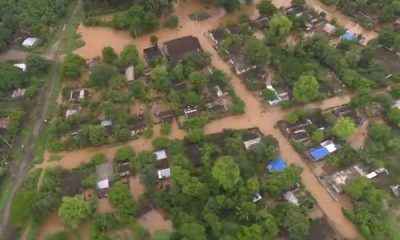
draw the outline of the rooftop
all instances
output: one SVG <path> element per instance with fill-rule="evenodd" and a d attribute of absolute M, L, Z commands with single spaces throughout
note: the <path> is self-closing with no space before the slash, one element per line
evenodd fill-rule
<path fill-rule="evenodd" d="M 226 27 L 229 33 L 232 34 L 241 35 L 243 32 L 241 26 L 238 24 L 232 24 L 230 25 L 229 25 Z"/>
<path fill-rule="evenodd" d="M 4 117 L 0 118 L 0 129 L 7 129 L 8 127 L 9 122 L 9 118 L 7 117 Z"/>
<path fill-rule="evenodd" d="M 155 61 L 157 58 L 162 57 L 162 54 L 160 50 L 157 46 L 152 46 L 154 47 L 147 48 L 143 50 L 145 59 L 149 63 Z"/>
<path fill-rule="evenodd" d="M 196 37 L 192 36 L 185 36 L 183 37 L 178 38 L 168 41 L 164 42 L 165 50 L 168 59 L 172 65 L 176 65 L 178 63 L 183 59 L 185 55 L 196 52 L 203 52 L 203 50 L 198 39 Z"/>
<path fill-rule="evenodd" d="M 59 178 L 59 182 L 62 194 L 62 195 L 67 196 L 73 196 L 79 193 L 82 189 L 82 176 L 79 172 L 73 171 L 69 171 L 61 174 Z"/>
<path fill-rule="evenodd" d="M 96 171 L 97 181 L 109 180 L 109 181 L 113 180 L 113 168 L 112 163 L 107 161 L 108 162 L 105 162 L 96 166 Z"/>
<path fill-rule="evenodd" d="M 159 160 L 163 160 L 167 158 L 167 154 L 165 150 L 160 150 L 153 153 L 156 155 L 156 160 L 161 161 Z"/>
<path fill-rule="evenodd" d="M 269 172 L 280 172 L 286 169 L 287 165 L 285 161 L 281 158 L 279 158 L 270 162 L 267 168 Z"/>
<path fill-rule="evenodd" d="M 194 166 L 199 166 L 203 164 L 202 157 L 202 155 L 200 149 L 198 145 L 189 145 L 185 147 L 185 153 L 187 156 L 192 162 Z"/>
<path fill-rule="evenodd" d="M 224 40 L 226 36 L 227 35 L 225 30 L 221 28 L 217 28 L 217 29 L 212 30 L 209 32 L 211 37 L 217 44 Z"/>

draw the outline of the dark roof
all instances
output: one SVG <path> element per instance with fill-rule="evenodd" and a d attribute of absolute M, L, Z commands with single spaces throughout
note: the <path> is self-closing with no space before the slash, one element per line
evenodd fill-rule
<path fill-rule="evenodd" d="M 310 124 L 309 120 L 307 119 L 302 119 L 293 124 L 288 124 L 286 128 L 289 133 L 293 132 L 307 128 Z"/>
<path fill-rule="evenodd" d="M 219 114 L 223 113 L 227 111 L 227 109 L 226 105 L 219 104 L 215 104 L 217 105 L 214 105 L 207 109 L 210 111 L 214 113 Z"/>
<path fill-rule="evenodd" d="M 320 240 L 331 239 L 335 239 L 334 236 L 336 235 L 335 232 L 328 222 L 326 218 L 321 218 L 311 222 L 308 235 L 305 239 L 310 240 Z"/>
<path fill-rule="evenodd" d="M 362 122 L 362 118 L 359 117 L 355 109 L 353 108 L 349 105 L 344 105 L 333 109 L 332 111 L 336 117 L 343 118 L 349 118 L 353 120 L 353 121 L 356 125 L 360 125 Z"/>
<path fill-rule="evenodd" d="M 131 130 L 138 131 L 145 129 L 147 127 L 147 123 L 146 120 L 143 115 L 137 114 L 139 115 L 136 115 L 130 119 L 129 124 Z"/>
<path fill-rule="evenodd" d="M 159 113 L 159 117 L 162 121 L 167 122 L 172 122 L 173 118 L 173 116 L 172 111 L 166 110 L 168 111 L 164 111 Z"/>
<path fill-rule="evenodd" d="M 244 80 L 257 80 L 262 81 L 262 82 L 266 80 L 268 76 L 268 72 L 264 69 L 257 67 L 246 72 L 242 75 Z"/>
<path fill-rule="evenodd" d="M 168 41 L 164 42 L 166 52 L 168 60 L 169 60 L 172 65 L 176 65 L 178 62 L 182 60 L 185 55 L 196 52 L 201 52 L 203 51 L 199 41 L 196 37 L 192 36 L 184 36 L 186 37 L 182 37 Z"/>
<path fill-rule="evenodd" d="M 268 17 L 264 16 L 260 16 L 260 17 L 252 21 L 250 24 L 253 28 L 256 28 L 261 29 L 266 28 L 270 25 L 269 24 L 270 19 Z"/>
<path fill-rule="evenodd" d="M 112 181 L 113 179 L 113 167 L 111 162 L 104 162 L 104 163 L 97 165 L 96 168 L 97 181 L 107 180 Z"/>
<path fill-rule="evenodd" d="M 144 55 L 146 59 L 149 63 L 155 60 L 159 57 L 163 57 L 162 56 L 160 49 L 156 46 L 152 46 L 154 47 L 147 48 L 143 50 L 144 54 Z"/>
<path fill-rule="evenodd" d="M 200 149 L 198 145 L 189 145 L 185 147 L 185 152 L 187 156 L 192 162 L 194 166 L 199 166 L 203 164 L 202 155 Z"/>
<path fill-rule="evenodd" d="M 121 176 L 126 176 L 130 175 L 130 162 L 122 162 L 118 163 L 118 172 L 120 175 Z"/>
<path fill-rule="evenodd" d="M 233 25 L 228 25 L 227 27 L 228 31 L 232 34 L 236 34 L 238 35 L 242 34 L 242 30 L 240 25 L 236 24 L 231 24 Z"/>
<path fill-rule="evenodd" d="M 297 132 L 290 133 L 289 136 L 293 141 L 300 142 L 305 141 L 309 139 L 309 135 L 307 131 L 295 131 Z"/>
<path fill-rule="evenodd" d="M 227 35 L 225 30 L 221 28 L 216 28 L 218 29 L 211 30 L 210 33 L 214 39 L 218 42 L 220 42 L 224 40 L 226 36 Z"/>
<path fill-rule="evenodd" d="M 79 193 L 82 189 L 82 176 L 79 172 L 71 171 L 67 171 L 69 172 L 62 173 L 59 178 L 59 182 L 61 190 L 62 195 L 67 196 L 73 196 Z"/>
<path fill-rule="evenodd" d="M 322 114 L 321 112 L 317 111 L 307 115 L 307 117 L 312 123 L 316 128 L 325 128 L 329 125 L 328 124 L 325 118 Z"/>
<path fill-rule="evenodd" d="M 258 134 L 254 133 L 246 133 L 248 134 L 244 134 L 242 137 L 243 141 L 247 141 L 255 139 L 260 137 Z"/>

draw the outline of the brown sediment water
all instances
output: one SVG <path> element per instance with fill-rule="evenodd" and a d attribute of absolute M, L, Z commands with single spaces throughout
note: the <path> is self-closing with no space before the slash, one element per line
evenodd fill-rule
<path fill-rule="evenodd" d="M 86 58 L 92 58 L 100 55 L 103 47 L 108 46 L 114 47 L 118 53 L 124 46 L 131 43 L 135 44 L 139 50 L 150 46 L 150 35 L 156 35 L 161 42 L 183 36 L 192 35 L 198 38 L 204 50 L 212 54 L 212 63 L 215 67 L 224 71 L 232 77 L 232 84 L 237 95 L 246 103 L 245 114 L 238 116 L 233 116 L 213 121 L 205 126 L 205 133 L 212 133 L 219 132 L 226 128 L 243 129 L 256 126 L 265 134 L 271 134 L 278 139 L 282 155 L 286 161 L 303 167 L 302 180 L 306 188 L 316 199 L 321 209 L 327 216 L 339 232 L 346 238 L 355 239 L 359 237 L 359 233 L 352 223 L 342 214 L 342 206 L 351 207 L 347 203 L 343 205 L 339 202 L 334 201 L 322 186 L 313 172 L 292 147 L 289 142 L 275 126 L 276 122 L 283 119 L 287 113 L 296 109 L 284 110 L 275 107 L 269 108 L 258 100 L 257 96 L 247 90 L 237 77 L 232 74 L 229 65 L 221 60 L 207 38 L 205 33 L 228 19 L 237 17 L 238 13 L 229 16 L 221 10 L 215 9 L 206 9 L 196 1 L 188 1 L 180 3 L 176 11 L 182 26 L 179 30 L 161 29 L 152 34 L 148 34 L 133 40 L 127 31 L 116 31 L 108 28 L 80 26 L 78 30 L 87 44 L 75 52 Z M 98 147 L 62 153 L 63 159 L 57 162 L 45 162 L 37 166 L 45 168 L 59 166 L 66 168 L 78 167 L 80 163 L 88 162 L 95 153 L 105 153 L 110 161 L 118 147 Z M 171 228 L 172 224 L 162 220 L 162 215 L 154 210 L 137 221 L 152 232 L 155 227 Z M 350 102 L 351 94 L 332 98 L 319 102 L 300 107 L 297 109 L 312 108 L 328 108 Z M 128 142 L 127 145 L 132 146 L 136 151 L 152 149 L 151 140 L 141 138 Z M 202 22 L 192 22 L 186 15 L 196 10 L 206 11 L 212 17 Z M 325 11 L 328 16 L 336 18 L 340 24 L 345 23 L 349 19 L 336 11 Z M 182 139 L 185 135 L 177 127 L 175 122 L 170 138 Z M 251 16 L 256 16 L 255 6 L 245 6 L 244 11 Z M 314 6 L 324 8 L 318 1 L 308 0 L 307 2 Z M 287 5 L 287 1 L 274 0 L 275 4 Z M 49 153 L 45 152 L 45 159 L 49 159 Z"/>
<path fill-rule="evenodd" d="M 137 223 L 149 231 L 152 236 L 157 230 L 163 230 L 163 229 L 167 230 L 171 230 L 173 229 L 172 222 L 169 220 L 164 218 L 164 216 L 158 210 L 154 209 L 153 209 L 148 212 L 141 216 L 141 217 L 137 219 Z"/>
<path fill-rule="evenodd" d="M 367 137 L 368 127 L 368 121 L 364 121 L 362 125 L 358 128 L 357 132 L 350 138 L 349 142 L 353 149 L 357 150 L 361 149 L 364 145 Z"/>
<path fill-rule="evenodd" d="M 115 210 L 114 208 L 109 201 L 108 198 L 99 198 L 98 200 L 97 211 L 100 213 L 109 213 L 114 211 Z"/>
<path fill-rule="evenodd" d="M 136 200 L 138 200 L 141 195 L 145 192 L 145 189 L 143 185 L 140 181 L 140 176 L 141 175 L 137 174 L 134 176 L 129 177 L 129 182 L 130 190 L 132 197 Z"/>
<path fill-rule="evenodd" d="M 57 213 L 49 213 L 44 223 L 39 231 L 37 238 L 39 240 L 45 240 L 48 235 L 56 233 L 65 230 L 65 228 L 62 222 L 58 216 Z"/>

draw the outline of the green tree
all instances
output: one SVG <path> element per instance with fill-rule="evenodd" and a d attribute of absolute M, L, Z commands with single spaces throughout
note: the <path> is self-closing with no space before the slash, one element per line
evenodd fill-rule
<path fill-rule="evenodd" d="M 121 52 L 117 62 L 118 66 L 122 69 L 124 69 L 132 65 L 136 67 L 139 63 L 139 57 L 137 49 L 135 45 L 128 45 L 124 47 L 124 48 Z"/>
<path fill-rule="evenodd" d="M 400 109 L 396 108 L 392 108 L 392 110 L 391 108 L 387 114 L 388 121 L 394 126 L 399 126 L 400 122 Z"/>
<path fill-rule="evenodd" d="M 289 19 L 289 18 L 284 15 L 280 14 L 277 14 L 272 17 L 269 25 L 270 25 L 269 33 L 277 37 L 285 37 L 290 33 L 292 25 L 292 23 Z"/>
<path fill-rule="evenodd" d="M 68 54 L 64 57 L 63 70 L 62 68 L 63 76 L 65 77 L 73 79 L 79 78 L 81 76 L 81 72 L 82 68 L 84 65 L 84 59 L 80 56 L 76 54 Z"/>
<path fill-rule="evenodd" d="M 271 173 L 266 178 L 266 179 L 265 183 L 263 187 L 265 191 L 266 191 L 270 194 L 276 196 L 286 191 L 293 189 L 297 184 L 301 182 L 301 176 L 302 168 L 294 165 L 290 165 L 292 166 L 287 167 L 284 171 Z"/>
<path fill-rule="evenodd" d="M 276 99 L 277 97 L 275 91 L 274 91 L 270 89 L 266 88 L 267 89 L 262 90 L 262 95 L 264 99 L 268 101 L 272 101 Z"/>
<path fill-rule="evenodd" d="M 170 29 L 174 29 L 178 27 L 179 25 L 179 18 L 175 15 L 173 15 L 169 17 L 164 24 L 164 26 L 170 28 Z"/>
<path fill-rule="evenodd" d="M 238 0 L 214 0 L 215 5 L 218 7 L 224 8 L 227 12 L 232 12 L 240 7 L 240 1 Z"/>
<path fill-rule="evenodd" d="M 158 65 L 152 70 L 151 75 L 151 79 L 156 89 L 164 91 L 169 91 L 171 83 L 169 78 L 169 74 L 165 65 Z"/>
<path fill-rule="evenodd" d="M 0 50 L 3 50 L 7 46 L 12 33 L 10 29 L 5 27 L 4 24 L 0 23 Z"/>
<path fill-rule="evenodd" d="M 259 65 L 264 65 L 268 63 L 270 58 L 270 53 L 269 49 L 263 42 L 258 40 L 254 38 L 250 38 L 246 41 L 245 45 L 246 51 L 246 55 L 251 62 L 252 64 Z"/>
<path fill-rule="evenodd" d="M 111 82 L 113 78 L 117 75 L 117 69 L 114 67 L 106 64 L 100 63 L 98 63 L 92 68 L 90 76 L 90 81 L 91 85 L 98 87 L 107 87 L 111 85 Z"/>
<path fill-rule="evenodd" d="M 119 162 L 126 161 L 132 161 L 135 157 L 135 153 L 132 147 L 128 146 L 124 146 L 119 148 L 118 148 L 114 156 L 114 160 Z"/>
<path fill-rule="evenodd" d="M 313 131 L 311 135 L 311 140 L 315 143 L 319 143 L 323 141 L 324 139 L 324 131 L 319 129 L 314 131 Z"/>
<path fill-rule="evenodd" d="M 50 62 L 47 60 L 37 55 L 29 55 L 26 59 L 26 61 L 27 71 L 32 74 L 35 75 L 43 74 L 47 74 L 47 72 L 50 66 Z"/>
<path fill-rule="evenodd" d="M 342 140 L 346 140 L 352 135 L 356 132 L 357 128 L 354 123 L 352 119 L 348 118 L 341 118 L 343 119 L 339 119 L 335 124 L 332 130 L 335 135 L 336 136 L 340 139 Z"/>
<path fill-rule="evenodd" d="M 279 155 L 279 149 L 278 142 L 275 138 L 270 135 L 266 136 L 263 136 L 260 142 L 260 143 L 252 145 L 248 151 L 247 150 L 248 157 L 249 159 L 254 161 L 266 163 L 278 157 Z"/>
<path fill-rule="evenodd" d="M 208 76 L 199 71 L 192 71 L 189 76 L 189 80 L 193 85 L 195 88 L 200 90 L 206 85 L 209 80 Z"/>
<path fill-rule="evenodd" d="M 115 52 L 115 51 L 112 47 L 108 46 L 109 47 L 105 47 L 102 49 L 102 53 L 103 61 L 108 64 L 112 64 L 113 63 L 117 60 L 118 56 Z"/>
<path fill-rule="evenodd" d="M 108 198 L 111 204 L 116 207 L 118 213 L 124 221 L 128 221 L 135 216 L 137 209 L 137 205 L 135 201 L 133 199 L 128 185 L 121 182 L 118 182 L 113 185 L 111 190 L 108 196 Z"/>
<path fill-rule="evenodd" d="M 314 100 L 320 96 L 319 90 L 319 86 L 318 82 L 314 76 L 304 75 L 300 77 L 298 81 L 294 83 L 293 90 L 293 95 L 296 101 L 300 102 L 301 103 L 307 103 Z"/>
<path fill-rule="evenodd" d="M 271 1 L 272 0 L 262 0 L 257 6 L 257 8 L 259 12 L 261 15 L 272 16 L 277 12 L 277 8 L 275 6 Z"/>
<path fill-rule="evenodd" d="M 368 178 L 364 177 L 365 176 L 361 176 L 354 179 L 353 179 L 346 184 L 344 190 L 345 188 L 346 193 L 350 195 L 353 198 L 357 200 L 362 198 L 364 196 L 365 192 L 366 189 L 372 187 L 371 183 Z"/>
<path fill-rule="evenodd" d="M 276 218 L 279 226 L 284 229 L 288 231 L 290 239 L 299 240 L 303 240 L 309 231 L 310 223 L 308 216 L 303 212 L 301 208 L 294 205 L 290 203 L 280 203 L 274 208 Z"/>
<path fill-rule="evenodd" d="M 81 221 L 85 219 L 90 215 L 91 211 L 90 204 L 83 199 L 83 197 L 79 196 L 70 197 L 66 196 L 62 198 L 62 202 L 60 207 L 58 211 L 58 215 L 67 226 L 71 227 L 76 229 L 79 225 Z"/>
<path fill-rule="evenodd" d="M 217 160 L 212 169 L 212 174 L 213 178 L 217 181 L 217 183 L 225 189 L 229 189 L 233 187 L 241 180 L 239 167 L 232 157 L 228 156 L 223 156 Z"/>
<path fill-rule="evenodd" d="M 107 134 L 105 128 L 102 128 L 104 127 L 97 125 L 93 125 L 95 126 L 89 126 L 88 130 L 89 140 L 91 144 L 95 146 L 99 146 L 106 143 L 107 139 Z"/>
<path fill-rule="evenodd" d="M 0 90 L 5 91 L 13 90 L 13 89 L 21 87 L 26 81 L 26 77 L 22 71 L 18 68 L 9 63 L 5 63 L 0 65 L 0 80 L 1 78 L 0 85 Z"/>
<path fill-rule="evenodd" d="M 182 239 L 201 240 L 205 240 L 207 239 L 206 232 L 205 228 L 202 225 L 194 223 L 185 223 L 180 227 L 179 231 L 182 235 L 183 237 Z"/>

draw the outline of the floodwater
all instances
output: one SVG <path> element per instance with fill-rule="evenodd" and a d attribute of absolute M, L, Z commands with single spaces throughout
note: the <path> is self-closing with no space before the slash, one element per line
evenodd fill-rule
<path fill-rule="evenodd" d="M 140 181 L 140 177 L 139 174 L 137 174 L 134 176 L 129 177 L 129 184 L 132 197 L 136 200 L 138 200 L 141 195 L 145 192 L 145 189 L 143 185 Z"/>
<path fill-rule="evenodd" d="M 137 223 L 149 231 L 152 236 L 157 230 L 164 230 L 162 229 L 168 230 L 172 230 L 173 228 L 172 223 L 169 219 L 164 219 L 164 216 L 158 210 L 154 209 L 152 209 L 152 210 L 143 215 L 139 218 L 137 219 Z"/>
<path fill-rule="evenodd" d="M 231 73 L 230 66 L 220 59 L 204 33 L 230 18 L 237 17 L 238 13 L 233 15 L 226 15 L 223 10 L 206 9 L 195 1 L 187 1 L 179 4 L 179 8 L 176 14 L 180 17 L 182 26 L 181 30 L 160 29 L 156 33 L 145 35 L 137 39 L 132 39 L 127 31 L 116 31 L 108 28 L 88 27 L 80 26 L 78 30 L 87 44 L 75 52 L 86 58 L 92 58 L 100 55 L 103 47 L 112 45 L 118 53 L 127 44 L 134 43 L 140 50 L 150 46 L 150 35 L 157 35 L 161 42 L 182 36 L 189 35 L 196 36 L 204 49 L 212 54 L 212 64 L 217 68 L 229 74 L 232 78 L 232 84 L 237 95 L 246 103 L 245 114 L 238 116 L 228 117 L 211 122 L 205 128 L 205 133 L 214 133 L 219 132 L 228 127 L 230 128 L 243 129 L 257 126 L 265 134 L 271 134 L 278 139 L 283 158 L 288 162 L 301 166 L 304 170 L 302 174 L 302 179 L 306 188 L 316 199 L 322 211 L 330 220 L 335 228 L 346 238 L 355 239 L 359 237 L 359 233 L 352 223 L 343 215 L 341 202 L 334 201 L 322 186 L 313 172 L 292 147 L 289 142 L 275 126 L 277 121 L 283 119 L 290 110 L 284 110 L 274 107 L 270 108 L 260 102 L 256 96 L 247 90 L 237 77 Z M 98 152 L 105 153 L 110 160 L 118 147 L 112 147 L 90 148 L 66 153 L 62 153 L 63 159 L 57 162 L 45 162 L 37 167 L 50 167 L 61 166 L 65 168 L 76 168 L 80 163 L 89 161 L 91 156 Z M 154 232 L 156 228 L 172 228 L 172 223 L 164 221 L 161 214 L 154 210 L 137 221 L 143 226 Z M 350 101 L 352 95 L 348 94 L 298 108 L 327 108 L 347 103 Z M 316 0 L 309 0 L 308 3 L 314 6 L 323 8 L 329 17 L 334 17 L 343 25 L 351 23 L 348 19 L 336 11 L 326 11 L 324 6 Z M 189 20 L 187 14 L 195 10 L 200 10 L 208 12 L 212 17 L 202 22 L 194 22 Z M 137 151 L 152 149 L 150 140 L 140 138 L 127 143 Z M 176 122 L 170 138 L 183 139 L 183 131 L 176 131 Z M 243 9 L 251 16 L 257 16 L 254 5 Z M 273 3 L 285 5 L 290 1 L 275 1 Z M 45 153 L 45 160 L 49 157 L 49 153 Z"/>
<path fill-rule="evenodd" d="M 97 211 L 100 213 L 109 213 L 114 211 L 115 210 L 114 208 L 109 201 L 108 198 L 99 198 L 98 201 Z"/>
<path fill-rule="evenodd" d="M 364 145 L 367 137 L 368 127 L 368 122 L 366 121 L 364 121 L 362 125 L 359 127 L 358 128 L 356 133 L 350 138 L 349 142 L 353 149 L 357 150 L 361 149 Z"/>

